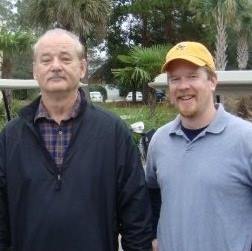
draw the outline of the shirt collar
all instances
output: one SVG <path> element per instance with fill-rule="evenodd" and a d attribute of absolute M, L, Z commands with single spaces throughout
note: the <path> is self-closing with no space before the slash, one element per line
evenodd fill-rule
<path fill-rule="evenodd" d="M 46 108 L 43 103 L 43 102 L 41 98 L 34 118 L 34 123 L 38 122 L 36 121 L 43 118 L 44 118 L 48 120 L 53 120 L 49 114 Z M 65 121 L 76 118 L 78 116 L 80 109 L 81 101 L 80 92 L 78 91 L 76 100 L 75 101 L 73 106 L 68 115 L 64 121 Z"/>
<path fill-rule="evenodd" d="M 212 121 L 204 131 L 205 133 L 208 132 L 215 134 L 221 133 L 225 128 L 227 124 L 227 120 L 226 117 L 228 113 L 225 110 L 222 104 L 216 104 L 216 109 L 217 111 Z M 181 117 L 182 116 L 178 115 L 177 116 L 174 121 L 173 120 L 170 131 L 169 135 L 170 134 L 183 135 L 183 132 L 181 128 Z"/>

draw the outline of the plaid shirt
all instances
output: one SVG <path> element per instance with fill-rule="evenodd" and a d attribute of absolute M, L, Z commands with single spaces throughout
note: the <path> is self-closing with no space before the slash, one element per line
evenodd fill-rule
<path fill-rule="evenodd" d="M 81 98 L 79 92 L 72 109 L 66 119 L 62 120 L 60 125 L 53 120 L 50 116 L 46 109 L 41 100 L 34 119 L 34 123 L 39 126 L 38 127 L 46 148 L 55 162 L 58 167 L 63 164 L 64 155 L 69 145 L 71 139 L 72 133 L 73 119 L 77 117 L 80 109 Z"/>

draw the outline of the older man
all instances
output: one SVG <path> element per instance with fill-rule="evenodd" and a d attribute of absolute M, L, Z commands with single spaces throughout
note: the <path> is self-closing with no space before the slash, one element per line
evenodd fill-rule
<path fill-rule="evenodd" d="M 30 105 L 22 110 L 19 118 L 12 120 L 1 133 L 0 140 L 0 251 L 10 250 L 17 251 L 75 251 L 83 250 L 106 251 L 117 250 L 118 233 L 122 234 L 122 245 L 125 251 L 150 251 L 152 234 L 151 223 L 151 215 L 147 191 L 145 185 L 144 176 L 137 153 L 129 132 L 121 121 L 109 113 L 86 102 L 84 94 L 79 87 L 79 80 L 84 76 L 86 67 L 84 59 L 82 46 L 75 35 L 62 29 L 54 29 L 45 33 L 34 46 L 34 78 L 38 81 L 41 91 L 41 96 Z"/>
<path fill-rule="evenodd" d="M 171 102 L 177 107 L 179 114 L 175 120 L 160 128 L 154 136 L 149 147 L 147 170 L 147 181 L 153 198 L 159 198 L 159 188 L 161 193 L 161 208 L 157 231 L 157 241 L 153 242 L 154 250 L 165 251 L 249 251 L 252 243 L 252 128 L 251 124 L 226 112 L 221 104 L 215 105 L 213 96 L 217 83 L 214 61 L 210 53 L 204 45 L 196 42 L 181 42 L 173 47 L 167 54 L 163 70 L 167 72 Z M 154 215 L 158 216 L 158 206 L 155 207 Z M 154 205 L 158 205 L 157 200 L 153 199 Z"/>

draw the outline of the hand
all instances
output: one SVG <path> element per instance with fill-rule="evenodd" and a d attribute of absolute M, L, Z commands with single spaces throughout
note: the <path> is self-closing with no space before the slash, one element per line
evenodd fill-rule
<path fill-rule="evenodd" d="M 157 239 L 154 239 L 152 242 L 152 251 L 158 251 L 159 250 L 158 247 L 158 243 Z"/>

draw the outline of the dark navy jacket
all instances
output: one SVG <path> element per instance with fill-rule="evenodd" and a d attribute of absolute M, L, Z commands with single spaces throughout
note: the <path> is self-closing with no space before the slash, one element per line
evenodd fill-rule
<path fill-rule="evenodd" d="M 39 100 L 37 100 L 21 111 L 20 117 L 11 121 L 0 135 L 0 251 L 6 251 L 9 246 L 14 251 L 110 251 L 117 250 L 117 243 L 118 233 L 122 233 L 122 244 L 125 251 L 143 251 L 150 250 L 152 237 L 151 212 L 148 195 L 145 185 L 143 169 L 139 163 L 139 157 L 129 132 L 121 121 L 109 113 L 87 103 L 82 96 L 82 110 L 75 122 L 73 135 L 61 169 L 57 169 L 49 154 L 43 145 L 37 130 L 34 126 L 33 119 Z"/>

